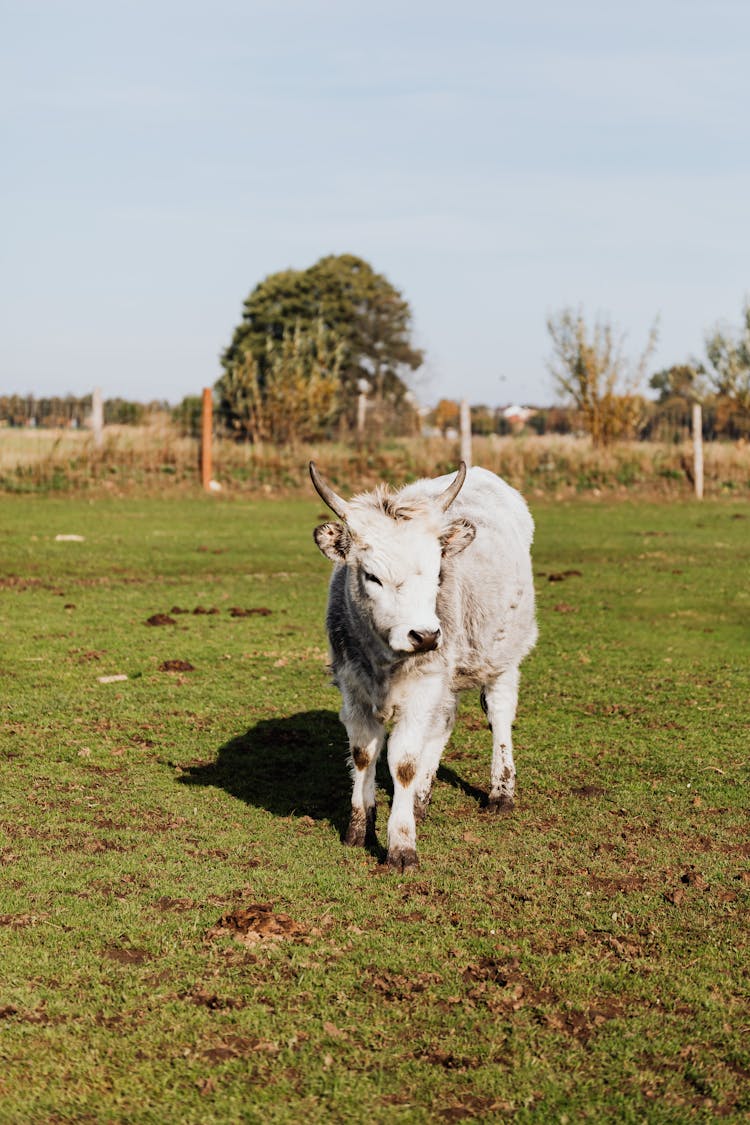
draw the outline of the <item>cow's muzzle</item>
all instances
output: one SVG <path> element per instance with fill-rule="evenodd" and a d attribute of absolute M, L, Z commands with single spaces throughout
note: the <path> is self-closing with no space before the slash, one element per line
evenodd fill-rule
<path fill-rule="evenodd" d="M 411 630 L 407 636 L 412 645 L 412 651 L 416 653 L 421 653 L 431 651 L 437 648 L 439 644 L 442 632 L 438 629 L 434 631 L 423 631 Z"/>

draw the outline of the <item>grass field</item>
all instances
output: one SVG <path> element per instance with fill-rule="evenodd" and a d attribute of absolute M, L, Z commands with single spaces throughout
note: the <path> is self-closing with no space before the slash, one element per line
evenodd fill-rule
<path fill-rule="evenodd" d="M 323 618 L 328 568 L 311 541 L 319 500 L 5 498 L 0 523 L 0 772 L 0 1122 L 410 1122 L 476 1120 L 634 1122 L 741 1121 L 750 1110 L 748 703 L 750 696 L 750 511 L 738 500 L 667 504 L 538 503 L 535 553 L 541 638 L 524 668 L 516 738 L 520 799 L 511 819 L 484 817 L 490 743 L 476 697 L 465 700 L 419 840 L 421 869 L 402 878 L 381 871 L 382 855 L 346 850 L 339 839 L 348 812 L 348 776 L 336 694 L 326 681 Z M 389 792 L 385 773 L 379 791 L 381 843 Z"/>

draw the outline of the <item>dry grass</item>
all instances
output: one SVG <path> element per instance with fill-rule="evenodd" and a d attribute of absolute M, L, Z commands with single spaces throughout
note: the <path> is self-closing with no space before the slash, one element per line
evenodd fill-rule
<path fill-rule="evenodd" d="M 17 492 L 56 491 L 83 488 L 116 491 L 163 491 L 165 487 L 191 489 L 199 483 L 199 441 L 182 436 L 166 417 L 158 417 L 143 427 L 115 426 L 106 428 L 102 447 L 96 448 L 92 434 L 86 431 L 0 430 L 0 490 Z M 576 437 L 523 435 L 474 439 L 474 460 L 523 490 L 538 495 L 637 493 L 655 496 L 690 495 L 692 454 L 689 443 L 624 442 L 596 451 L 587 439 Z M 292 446 L 250 445 L 217 438 L 213 451 L 214 476 L 228 492 L 265 491 L 293 492 L 308 487 L 306 464 L 311 457 L 318 459 L 334 483 L 345 489 L 365 487 L 383 478 L 401 482 L 454 469 L 459 456 L 458 442 L 439 438 L 388 439 L 379 445 L 358 446 L 340 443 Z M 750 446 L 746 443 L 715 443 L 705 445 L 705 494 L 745 495 L 750 489 Z"/>

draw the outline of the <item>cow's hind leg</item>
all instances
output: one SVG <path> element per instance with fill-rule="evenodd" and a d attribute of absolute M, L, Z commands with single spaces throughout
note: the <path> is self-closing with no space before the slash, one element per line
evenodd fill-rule
<path fill-rule="evenodd" d="M 359 709 L 345 704 L 339 716 L 346 727 L 349 739 L 350 759 L 353 784 L 350 822 L 344 838 L 345 843 L 352 846 L 372 846 L 376 843 L 375 830 L 375 774 L 377 761 L 384 741 L 384 727 L 371 717 L 363 714 Z"/>
<path fill-rule="evenodd" d="M 514 808 L 516 774 L 513 756 L 512 728 L 517 706 L 519 678 L 518 668 L 512 668 L 483 689 L 481 699 L 492 733 L 493 745 L 489 795 L 487 811 L 493 813 L 506 813 Z"/>

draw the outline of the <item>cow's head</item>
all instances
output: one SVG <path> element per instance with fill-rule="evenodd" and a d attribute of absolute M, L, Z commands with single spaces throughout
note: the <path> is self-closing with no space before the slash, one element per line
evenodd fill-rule
<path fill-rule="evenodd" d="M 393 652 L 404 654 L 431 651 L 441 644 L 441 624 L 437 614 L 437 601 L 442 560 L 463 551 L 473 540 L 477 529 L 465 519 L 450 520 L 447 513 L 465 481 L 466 465 L 462 462 L 456 477 L 444 492 L 433 498 L 403 499 L 382 486 L 346 502 L 331 489 L 311 462 L 310 471 L 313 483 L 320 496 L 343 523 L 326 523 L 315 529 L 314 538 L 321 552 L 335 563 L 346 564 L 351 591 L 359 606 L 368 616 L 374 630 Z"/>

